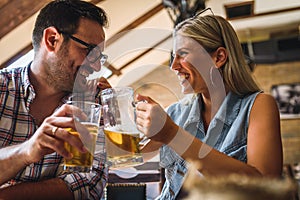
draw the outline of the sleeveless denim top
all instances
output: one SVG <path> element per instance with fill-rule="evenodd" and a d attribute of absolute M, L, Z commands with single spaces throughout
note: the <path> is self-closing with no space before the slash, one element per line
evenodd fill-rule
<path fill-rule="evenodd" d="M 215 149 L 243 162 L 247 162 L 247 134 L 249 121 L 249 117 L 252 106 L 256 97 L 261 92 L 256 92 L 249 95 L 243 96 L 239 96 L 233 93 L 228 93 L 210 124 L 206 133 L 205 134 L 204 125 L 200 115 L 202 102 L 200 95 L 196 96 L 194 95 L 188 102 L 184 99 L 170 106 L 167 110 L 168 114 L 174 121 L 178 125 L 202 141 Z M 188 169 L 188 163 L 183 159 L 168 146 L 165 145 L 160 148 L 160 163 L 161 167 L 165 168 L 165 176 L 166 180 L 162 190 L 161 195 L 156 199 L 170 200 L 175 198 L 181 188 L 184 181 L 185 175 Z"/>

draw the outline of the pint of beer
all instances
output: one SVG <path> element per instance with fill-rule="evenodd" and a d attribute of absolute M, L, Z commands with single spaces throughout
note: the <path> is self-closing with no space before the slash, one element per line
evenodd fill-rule
<path fill-rule="evenodd" d="M 135 122 L 135 109 L 133 95 L 133 89 L 129 87 L 117 87 L 103 90 L 101 95 L 101 99 L 103 110 L 103 114 L 104 128 L 106 148 L 107 158 L 107 163 L 109 167 L 113 168 L 128 167 L 143 164 L 143 158 L 140 151 L 139 146 L 141 139 L 141 133 L 137 130 Z"/>
<path fill-rule="evenodd" d="M 84 153 L 80 152 L 77 148 L 70 145 L 69 143 L 65 142 L 65 148 L 74 156 L 70 159 L 64 159 L 64 172 L 75 172 L 73 171 L 82 172 L 89 172 L 92 170 L 92 166 L 94 157 L 96 142 L 98 136 L 99 130 L 99 126 L 101 110 L 101 106 L 99 104 L 91 102 L 83 102 L 85 101 L 80 102 L 73 101 L 67 103 L 71 104 L 79 108 L 86 114 L 87 118 L 81 119 L 75 116 L 72 117 L 76 118 L 76 130 L 69 128 L 64 129 L 71 134 L 78 136 L 82 141 L 84 145 L 88 152 Z"/>

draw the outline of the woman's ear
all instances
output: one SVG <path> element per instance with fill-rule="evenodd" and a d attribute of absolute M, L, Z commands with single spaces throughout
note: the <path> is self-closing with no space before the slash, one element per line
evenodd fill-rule
<path fill-rule="evenodd" d="M 224 47 L 220 47 L 213 53 L 213 57 L 215 61 L 215 66 L 218 68 L 220 68 L 226 63 L 228 55 L 227 56 L 227 51 Z"/>
<path fill-rule="evenodd" d="M 44 43 L 47 50 L 50 51 L 55 51 L 56 48 L 58 48 L 59 41 L 62 40 L 62 36 L 61 35 L 57 30 L 55 27 L 49 27 L 45 29 L 43 33 L 43 43 Z"/>

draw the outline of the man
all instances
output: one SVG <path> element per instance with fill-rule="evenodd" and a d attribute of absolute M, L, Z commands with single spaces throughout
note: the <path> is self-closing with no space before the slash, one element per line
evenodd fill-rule
<path fill-rule="evenodd" d="M 26 198 L 35 199 L 101 199 L 107 178 L 107 170 L 104 164 L 104 158 L 95 157 L 92 173 L 77 173 L 63 174 L 60 166 L 64 158 L 71 158 L 72 156 L 64 147 L 64 143 L 67 142 L 76 147 L 82 152 L 86 151 L 82 142 L 76 137 L 67 132 L 64 128 L 70 127 L 76 129 L 72 118 L 68 117 L 71 113 L 71 105 L 63 105 L 73 91 L 81 92 L 86 90 L 87 82 L 86 78 L 95 71 L 99 71 L 107 58 L 102 52 L 104 47 L 105 34 L 103 28 L 108 25 L 106 13 L 100 8 L 86 1 L 58 0 L 50 3 L 43 8 L 37 18 L 33 33 L 34 60 L 28 66 L 11 69 L 4 69 L 0 71 L 0 193 L 0 199 L 22 199 Z M 107 81 L 97 83 L 99 89 L 107 88 Z"/>

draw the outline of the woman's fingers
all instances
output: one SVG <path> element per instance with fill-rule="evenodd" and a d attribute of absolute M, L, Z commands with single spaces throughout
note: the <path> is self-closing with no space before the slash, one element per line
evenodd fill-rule
<path fill-rule="evenodd" d="M 97 84 L 98 88 L 100 88 L 100 90 L 105 90 L 103 89 L 111 88 L 111 86 L 109 82 L 103 77 L 102 76 L 99 80 L 99 82 Z"/>
<path fill-rule="evenodd" d="M 147 96 L 144 96 L 140 94 L 137 94 L 136 96 L 136 100 L 139 102 L 145 102 L 150 103 L 153 104 L 151 103 L 157 104 L 153 99 Z"/>

